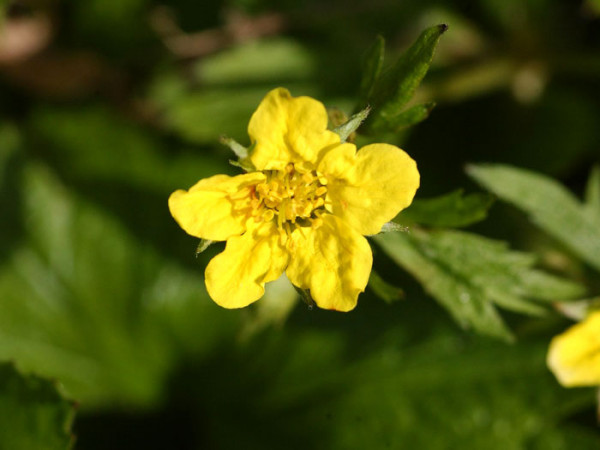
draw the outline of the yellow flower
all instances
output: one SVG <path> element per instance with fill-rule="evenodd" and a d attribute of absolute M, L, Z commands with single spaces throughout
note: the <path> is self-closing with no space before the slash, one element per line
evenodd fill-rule
<path fill-rule="evenodd" d="M 410 204 L 419 185 L 419 175 L 415 162 L 402 150 L 389 144 L 374 144 L 366 146 L 357 152 L 353 144 L 341 143 L 338 135 L 327 129 L 327 115 L 324 105 L 309 97 L 292 97 L 286 89 L 278 88 L 268 93 L 252 116 L 247 130 L 252 142 L 250 160 L 256 171 L 232 177 L 220 175 L 201 180 L 187 191 L 178 190 L 169 197 L 169 208 L 174 218 L 189 235 L 209 240 L 227 241 L 225 250 L 211 260 L 206 269 L 205 277 L 208 293 L 216 303 L 226 308 L 242 308 L 262 297 L 265 283 L 275 280 L 284 272 L 295 286 L 309 291 L 318 307 L 348 312 L 356 306 L 358 296 L 366 287 L 372 264 L 372 252 L 364 236 L 380 233 L 382 226 Z"/>
<path fill-rule="evenodd" d="M 562 385 L 567 387 L 600 385 L 600 311 L 590 313 L 585 320 L 573 326 L 563 333 L 555 337 L 551 342 L 547 358 L 547 364 Z"/>

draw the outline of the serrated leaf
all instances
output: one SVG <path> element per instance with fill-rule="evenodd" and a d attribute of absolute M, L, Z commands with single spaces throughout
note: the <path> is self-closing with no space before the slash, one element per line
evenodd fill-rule
<path fill-rule="evenodd" d="M 410 207 L 400 213 L 393 221 L 402 224 L 411 223 L 415 223 L 423 225 L 439 227 L 462 227 L 467 226 L 485 219 L 488 211 L 493 202 L 493 197 L 485 193 L 479 193 L 463 194 L 462 188 L 449 193 L 435 198 L 414 200 Z"/>
<path fill-rule="evenodd" d="M 428 28 L 422 33 L 414 44 L 404 53 L 390 70 L 382 74 L 369 101 L 374 111 L 366 125 L 374 131 L 390 128 L 397 116 L 402 114 L 404 107 L 411 98 L 430 66 L 435 49 L 442 34 L 449 28 L 445 24 Z"/>
<path fill-rule="evenodd" d="M 385 40 L 382 35 L 378 35 L 374 43 L 368 52 L 363 63 L 361 83 L 360 85 L 359 94 L 360 98 L 367 104 L 375 87 L 383 66 L 385 47 Z"/>
<path fill-rule="evenodd" d="M 516 312 L 535 315 L 543 314 L 545 310 L 532 299 L 545 300 L 560 300 L 579 297 L 584 291 L 579 285 L 538 271 L 532 268 L 535 260 L 533 256 L 508 250 L 505 243 L 491 240 L 469 233 L 447 230 L 428 232 L 416 229 L 409 234 L 390 234 L 374 236 L 375 240 L 391 258 L 420 281 L 426 291 L 442 303 L 462 326 L 473 328 L 476 332 L 510 340 L 511 335 L 495 309 L 494 304 Z M 550 282 L 556 291 L 537 292 L 543 282 Z"/>
<path fill-rule="evenodd" d="M 572 194 L 556 181 L 543 175 L 526 170 L 505 165 L 470 165 L 466 171 L 479 183 L 502 199 L 511 203 L 528 214 L 532 221 L 549 234 L 562 243 L 594 268 L 600 271 L 600 216 L 584 205 Z"/>
<path fill-rule="evenodd" d="M 66 450 L 72 448 L 73 438 L 71 431 L 71 426 L 75 411 L 74 404 L 61 396 L 54 383 L 33 375 L 22 376 L 12 364 L 1 363 L 0 371 L 0 448 L 8 450 Z"/>

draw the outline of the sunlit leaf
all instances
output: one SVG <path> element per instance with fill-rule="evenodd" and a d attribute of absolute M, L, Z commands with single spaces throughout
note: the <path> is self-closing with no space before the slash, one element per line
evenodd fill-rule
<path fill-rule="evenodd" d="M 543 314 L 546 310 L 534 300 L 563 300 L 575 298 L 583 294 L 583 289 L 576 284 L 533 269 L 535 259 L 530 255 L 508 250 L 505 243 L 491 240 L 469 233 L 446 230 L 430 232 L 414 229 L 409 233 L 392 233 L 374 236 L 374 239 L 393 260 L 417 279 L 428 293 L 438 300 L 463 327 L 473 328 L 476 332 L 510 340 L 511 334 L 504 324 L 494 305 L 520 313 L 535 315 Z"/>
<path fill-rule="evenodd" d="M 535 224 L 569 248 L 576 254 L 596 269 L 600 271 L 600 217 L 593 208 L 584 206 L 575 196 L 556 181 L 546 176 L 523 169 L 502 165 L 473 165 L 468 167 L 468 173 L 483 186 L 490 190 L 500 198 L 513 204 L 527 213 Z M 591 183 L 594 183 L 595 176 L 593 174 Z"/>

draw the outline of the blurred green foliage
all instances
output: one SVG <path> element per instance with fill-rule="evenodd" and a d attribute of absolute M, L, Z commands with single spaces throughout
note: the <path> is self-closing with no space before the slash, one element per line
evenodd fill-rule
<path fill-rule="evenodd" d="M 61 397 L 54 384 L 35 376 L 23 376 L 11 364 L 3 363 L 0 367 L 0 421 L 2 425 L 0 429 L 0 446 L 7 449 L 22 450 L 38 449 L 43 450 L 57 450 L 71 448 L 73 441 L 73 437 L 70 431 L 74 413 L 74 405 Z"/>
<path fill-rule="evenodd" d="M 549 339 L 568 325 L 546 305 L 582 295 L 598 296 L 600 281 L 581 261 L 597 269 L 599 170 L 586 181 L 600 150 L 600 12 L 596 0 L 509 0 L 372 2 L 241 0 L 222 2 L 131 0 L 13 0 L 1 2 L 0 58 L 0 361 L 15 361 L 20 370 L 58 381 L 57 387 L 2 365 L 0 412 L 3 431 L 23 429 L 31 417 L 53 418 L 51 429 L 41 419 L 27 436 L 51 444 L 73 409 L 57 392 L 81 404 L 74 425 L 77 449 L 388 448 L 596 449 L 600 445 L 592 390 L 563 390 L 545 368 L 544 356 Z M 216 173 L 238 173 L 227 161 L 233 155 L 218 139 L 226 134 L 246 146 L 248 119 L 265 93 L 275 86 L 287 86 L 294 95 L 311 95 L 349 115 L 370 103 L 372 122 L 380 116 L 386 101 L 398 101 L 401 113 L 388 125 L 364 124 L 356 144 L 383 140 L 403 147 L 418 163 L 422 182 L 414 205 L 395 220 L 412 228 L 411 233 L 390 233 L 373 238 L 376 274 L 353 313 L 342 314 L 306 308 L 284 284 L 276 285 L 260 303 L 243 311 L 220 310 L 207 296 L 201 274 L 208 260 L 223 248 L 217 243 L 194 259 L 197 240 L 185 235 L 169 216 L 166 201 L 170 193 Z M 543 232 L 509 206 L 478 192 L 463 170 L 466 163 L 491 162 L 523 167 L 538 175 L 501 165 L 476 165 L 470 172 L 483 186 L 527 212 Z M 417 41 L 412 51 L 429 56 L 412 77 L 398 76 L 399 57 Z M 515 341 L 510 345 L 462 329 L 450 317 L 474 331 Z M 17 448 L 0 431 L 0 448 Z M 587 193 L 585 205 L 568 192 Z M 436 24 L 450 25 L 441 39 Z M 442 227 L 466 227 L 460 232 Z"/>

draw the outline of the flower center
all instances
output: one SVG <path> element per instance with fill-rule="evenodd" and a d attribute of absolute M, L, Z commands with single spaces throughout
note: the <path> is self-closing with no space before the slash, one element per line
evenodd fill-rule
<path fill-rule="evenodd" d="M 289 163 L 283 171 L 265 171 L 267 177 L 266 181 L 255 186 L 251 203 L 253 216 L 259 221 L 265 221 L 275 220 L 279 229 L 289 233 L 294 226 L 311 226 L 317 229 L 322 223 L 321 215 L 325 212 L 325 199 L 327 190 L 325 177 L 320 176 L 313 170 Z"/>

